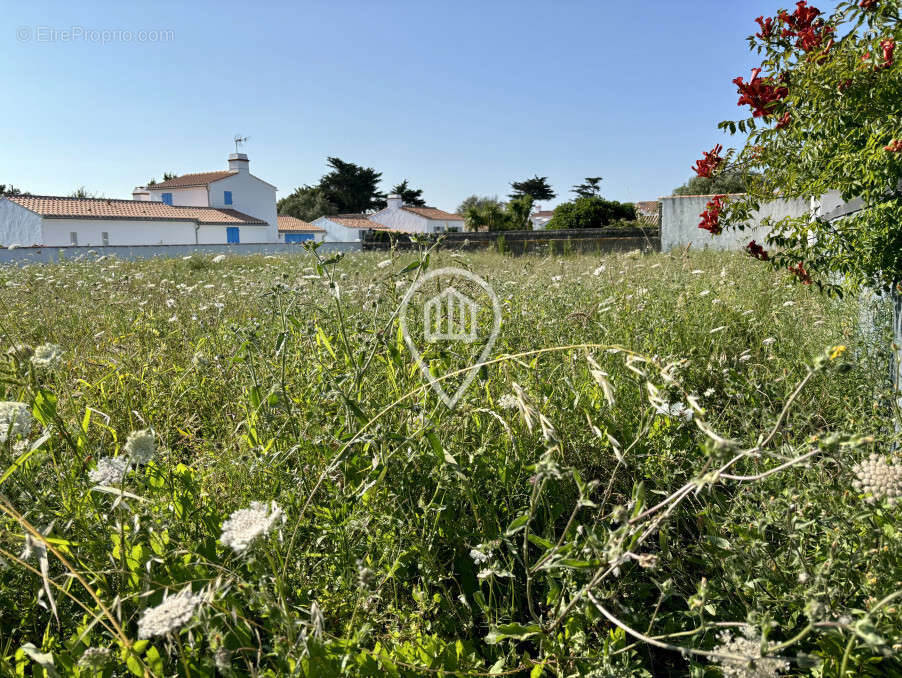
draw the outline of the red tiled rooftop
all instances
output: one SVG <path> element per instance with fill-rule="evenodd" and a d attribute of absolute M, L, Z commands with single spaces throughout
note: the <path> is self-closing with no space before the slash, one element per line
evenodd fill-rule
<path fill-rule="evenodd" d="M 238 171 L 227 170 L 219 171 L 185 174 L 163 182 L 156 183 L 147 187 L 148 189 L 153 190 L 199 186 L 205 186 L 216 181 L 229 177 Z"/>
<path fill-rule="evenodd" d="M 433 220 L 456 221 L 464 221 L 464 217 L 458 214 L 449 213 L 434 207 L 426 207 L 402 206 L 401 209 L 424 217 Z"/>
<path fill-rule="evenodd" d="M 171 206 L 161 202 L 98 198 L 81 198 L 50 196 L 16 196 L 8 199 L 23 207 L 44 217 L 55 218 L 121 219 L 136 220 L 186 220 L 206 224 L 264 224 L 267 222 L 231 209 L 223 209 L 204 207 Z"/>
<path fill-rule="evenodd" d="M 323 228 L 297 218 L 289 215 L 278 215 L 278 228 L 279 232 L 326 232 Z"/>

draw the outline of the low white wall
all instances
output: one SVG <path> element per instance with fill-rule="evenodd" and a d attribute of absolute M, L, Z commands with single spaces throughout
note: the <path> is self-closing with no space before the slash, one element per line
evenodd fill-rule
<path fill-rule="evenodd" d="M 778 219 L 789 216 L 797 217 L 810 212 L 812 202 L 808 199 L 778 200 L 765 204 L 754 216 L 744 231 L 729 229 L 716 237 L 698 226 L 701 220 L 700 214 L 705 210 L 706 205 L 714 196 L 670 196 L 661 198 L 661 248 L 664 252 L 691 244 L 694 249 L 742 249 L 753 239 L 761 242 L 766 238 L 768 230 L 760 225 L 765 216 Z M 825 198 L 825 204 L 831 206 L 835 204 L 835 197 L 829 194 Z"/>

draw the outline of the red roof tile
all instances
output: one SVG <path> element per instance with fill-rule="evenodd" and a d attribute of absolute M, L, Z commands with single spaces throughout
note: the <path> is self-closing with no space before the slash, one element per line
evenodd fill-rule
<path fill-rule="evenodd" d="M 432 220 L 457 221 L 464 221 L 464 217 L 458 214 L 449 213 L 439 209 L 431 207 L 402 206 L 401 209 L 416 214 Z"/>
<path fill-rule="evenodd" d="M 323 228 L 289 215 L 278 215 L 278 228 L 279 232 L 326 232 Z"/>
<path fill-rule="evenodd" d="M 33 212 L 49 218 L 60 218 L 195 221 L 204 224 L 263 224 L 267 222 L 231 209 L 223 209 L 203 207 L 172 206 L 156 201 L 143 201 L 97 198 L 80 198 L 49 196 L 17 196 L 8 199 Z"/>
<path fill-rule="evenodd" d="M 220 171 L 185 174 L 166 181 L 157 183 L 146 187 L 151 190 L 192 187 L 195 186 L 205 186 L 216 181 L 229 177 L 238 171 L 226 170 Z"/>

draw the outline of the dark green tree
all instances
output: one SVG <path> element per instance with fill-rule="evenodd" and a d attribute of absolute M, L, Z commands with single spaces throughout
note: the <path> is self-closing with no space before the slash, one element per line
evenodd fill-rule
<path fill-rule="evenodd" d="M 372 168 L 368 168 L 333 157 L 329 157 L 326 164 L 332 169 L 322 177 L 318 187 L 327 201 L 333 205 L 339 213 L 363 213 L 385 207 L 385 195 L 379 192 L 378 187 L 382 174 Z"/>
<path fill-rule="evenodd" d="M 586 177 L 583 184 L 573 186 L 572 192 L 576 193 L 578 197 L 600 197 L 600 184 L 603 178 L 599 176 L 600 177 Z"/>
<path fill-rule="evenodd" d="M 467 230 L 472 231 L 486 230 L 491 231 L 524 230 L 531 230 L 531 223 L 529 218 L 532 210 L 533 200 L 531 196 L 525 195 L 514 199 L 505 205 L 496 201 L 489 201 L 470 205 L 464 213 Z"/>
<path fill-rule="evenodd" d="M 698 176 L 693 177 L 681 186 L 673 190 L 673 195 L 702 195 L 725 194 L 734 194 L 746 192 L 749 181 L 752 175 L 746 174 L 739 171 L 727 171 L 710 177 Z"/>
<path fill-rule="evenodd" d="M 532 178 L 517 182 L 510 183 L 514 191 L 508 197 L 515 199 L 527 194 L 532 197 L 534 201 L 545 201 L 554 199 L 556 194 L 549 184 L 546 177 L 539 177 L 537 175 Z"/>
<path fill-rule="evenodd" d="M 552 219 L 546 224 L 546 229 L 555 230 L 601 228 L 622 220 L 635 220 L 635 206 L 631 203 L 624 203 L 606 200 L 600 197 L 580 197 L 570 202 L 559 205 L 555 210 Z"/>
<path fill-rule="evenodd" d="M 478 196 L 474 194 L 464 199 L 457 208 L 456 213 L 462 215 L 466 215 L 471 208 L 483 208 L 489 205 L 494 205 L 499 207 L 503 207 L 504 203 L 499 200 L 497 196 Z"/>
<path fill-rule="evenodd" d="M 168 172 L 164 172 L 162 181 L 165 182 L 178 177 L 179 175 L 174 173 Z M 146 186 L 154 186 L 157 182 L 155 178 L 153 178 L 148 182 L 147 182 Z"/>
<path fill-rule="evenodd" d="M 426 202 L 422 198 L 423 189 L 413 189 L 409 187 L 407 178 L 390 190 L 390 194 L 398 194 L 402 199 L 403 204 L 414 206 L 425 206 Z"/>
<path fill-rule="evenodd" d="M 296 189 L 293 193 L 279 200 L 277 204 L 277 210 L 279 214 L 294 216 L 299 219 L 310 222 L 322 216 L 337 214 L 338 210 L 325 196 L 321 190 L 317 187 L 305 185 Z"/>
<path fill-rule="evenodd" d="M 11 184 L 8 185 L 4 184 L 0 184 L 0 197 L 5 197 L 26 196 L 30 194 L 17 188 Z"/>
<path fill-rule="evenodd" d="M 74 191 L 69 194 L 69 197 L 82 198 L 101 198 L 105 196 L 89 190 L 85 186 L 81 186 Z"/>

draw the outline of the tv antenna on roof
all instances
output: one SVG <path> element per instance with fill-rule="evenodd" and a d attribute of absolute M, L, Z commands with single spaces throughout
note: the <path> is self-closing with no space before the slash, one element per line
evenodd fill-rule
<path fill-rule="evenodd" d="M 236 154 L 240 152 L 239 146 L 244 144 L 248 141 L 249 137 L 243 137 L 238 134 L 234 135 L 234 141 L 236 150 Z"/>

